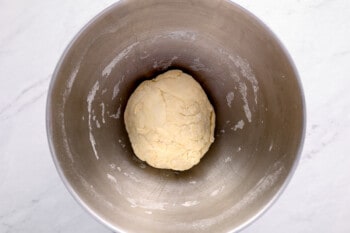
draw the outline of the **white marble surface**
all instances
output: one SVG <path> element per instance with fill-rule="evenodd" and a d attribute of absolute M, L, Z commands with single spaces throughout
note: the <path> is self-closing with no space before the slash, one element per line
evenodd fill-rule
<path fill-rule="evenodd" d="M 62 0 L 15 0 L 11 1 L 1 0 L 0 5 L 0 232 L 33 233 L 42 232 L 83 233 L 111 232 L 91 217 L 76 203 L 65 188 L 58 176 L 51 158 L 46 137 L 45 124 L 45 103 L 49 81 L 57 62 L 65 47 L 82 26 L 95 15 L 114 1 L 110 0 L 80 0 L 76 1 Z M 350 90 L 350 0 L 310 0 L 306 1 L 294 0 L 277 1 L 273 0 L 237 0 L 237 2 L 262 19 L 278 36 L 290 52 L 299 70 L 305 92 L 307 107 L 307 129 L 305 145 L 300 164 L 293 179 L 283 195 L 273 207 L 255 223 L 244 230 L 245 233 L 274 232 L 299 232 L 303 233 L 322 232 L 350 232 Z"/>

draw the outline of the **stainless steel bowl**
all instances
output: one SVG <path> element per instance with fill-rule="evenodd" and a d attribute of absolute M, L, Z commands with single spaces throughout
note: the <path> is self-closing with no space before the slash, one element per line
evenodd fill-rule
<path fill-rule="evenodd" d="M 254 220 L 273 202 L 282 191 L 295 169 L 303 141 L 305 125 L 305 108 L 301 86 L 296 70 L 288 54 L 273 34 L 256 18 L 245 10 L 229 1 L 221 0 L 121 0 L 97 16 L 78 34 L 65 52 L 57 67 L 51 83 L 47 106 L 47 126 L 49 142 L 57 169 L 68 189 L 81 205 L 103 223 L 118 232 L 187 232 L 235 232 Z M 155 169 L 138 160 L 133 154 L 124 125 L 123 113 L 129 96 L 139 83 L 171 68 L 178 68 L 187 72 L 199 81 L 207 93 L 217 114 L 215 140 L 209 151 L 198 165 L 185 172 Z"/>

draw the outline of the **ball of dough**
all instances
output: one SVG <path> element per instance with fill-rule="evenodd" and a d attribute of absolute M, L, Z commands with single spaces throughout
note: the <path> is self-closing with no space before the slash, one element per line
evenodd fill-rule
<path fill-rule="evenodd" d="M 138 158 L 157 168 L 178 170 L 180 171 L 189 169 L 198 163 L 203 156 L 208 150 L 214 139 L 215 115 L 214 110 L 203 89 L 190 75 L 186 74 L 179 70 L 173 70 L 163 73 L 152 80 L 148 80 L 141 83 L 132 94 L 128 101 L 124 114 L 125 124 L 134 152 Z"/>

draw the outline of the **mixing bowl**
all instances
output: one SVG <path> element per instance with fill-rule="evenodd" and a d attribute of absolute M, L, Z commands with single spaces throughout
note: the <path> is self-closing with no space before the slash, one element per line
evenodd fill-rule
<path fill-rule="evenodd" d="M 275 36 L 256 18 L 245 10 L 229 1 L 221 0 L 122 0 L 105 10 L 84 27 L 67 48 L 62 57 L 53 76 L 48 97 L 47 110 L 47 127 L 49 142 L 57 170 L 69 190 L 78 202 L 96 218 L 116 232 L 178 233 L 205 232 L 235 232 L 254 220 L 277 198 L 290 178 L 297 163 L 303 139 L 305 124 L 305 109 L 302 90 L 295 67 L 287 53 Z M 215 109 L 216 115 L 215 141 L 199 164 L 187 171 L 179 172 L 152 168 L 134 156 L 124 125 L 124 111 L 128 98 L 139 83 L 167 70 L 177 68 L 189 73 L 202 85 Z"/>

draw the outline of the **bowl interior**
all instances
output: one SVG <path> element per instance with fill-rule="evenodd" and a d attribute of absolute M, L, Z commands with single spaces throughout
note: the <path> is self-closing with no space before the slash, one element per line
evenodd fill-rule
<path fill-rule="evenodd" d="M 118 2 L 93 20 L 79 34 L 67 49 L 58 66 L 52 82 L 48 102 L 48 136 L 56 164 L 67 185 L 77 199 L 95 216 L 116 231 L 139 232 L 225 232 L 238 229 L 262 212 L 278 194 L 293 170 L 302 143 L 304 124 L 304 110 L 302 93 L 296 72 L 289 58 L 275 37 L 254 17 L 239 7 L 227 1 L 213 0 L 196 1 L 172 0 L 159 0 L 141 1 L 132 0 Z M 152 168 L 135 157 L 125 129 L 123 114 L 129 96 L 140 82 L 172 68 L 181 69 L 190 74 L 202 85 L 215 109 L 217 118 L 214 143 L 198 165 L 185 172 L 177 172 Z"/>

